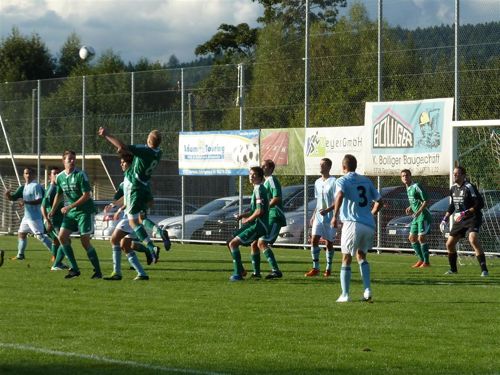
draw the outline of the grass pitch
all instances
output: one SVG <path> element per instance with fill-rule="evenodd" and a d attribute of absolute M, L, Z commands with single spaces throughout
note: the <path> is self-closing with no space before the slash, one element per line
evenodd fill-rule
<path fill-rule="evenodd" d="M 500 374 L 500 259 L 489 260 L 490 278 L 481 278 L 477 261 L 461 267 L 458 275 L 446 276 L 447 258 L 438 256 L 431 257 L 432 268 L 419 270 L 410 269 L 415 257 L 408 255 L 370 254 L 374 299 L 372 304 L 357 302 L 342 304 L 334 303 L 339 294 L 339 253 L 335 253 L 333 278 L 306 279 L 303 275 L 310 267 L 310 251 L 276 248 L 277 258 L 284 273 L 283 280 L 230 282 L 231 259 L 225 246 L 174 244 L 171 253 L 162 252 L 160 262 L 147 268 L 151 281 L 134 282 L 135 271 L 128 271 L 128 263 L 123 259 L 124 277 L 122 281 L 90 280 L 92 270 L 79 243 L 73 242 L 82 273 L 78 279 L 64 280 L 64 272 L 50 272 L 49 254 L 35 238 L 30 238 L 24 262 L 6 260 L 0 271 L 0 374 L 239 374 Z M 111 250 L 108 242 L 94 241 L 105 275 L 111 272 Z M 16 237 L 0 236 L 0 249 L 5 249 L 7 258 L 16 255 Z M 362 296 L 362 290 L 358 268 L 354 265 L 351 292 L 354 302 Z M 247 248 L 242 248 L 246 266 L 250 268 Z M 263 272 L 269 269 L 263 258 Z"/>

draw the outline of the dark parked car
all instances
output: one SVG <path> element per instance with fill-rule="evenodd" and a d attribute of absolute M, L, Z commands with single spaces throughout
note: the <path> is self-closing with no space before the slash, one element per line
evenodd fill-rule
<path fill-rule="evenodd" d="M 499 247 L 500 240 L 499 236 L 500 230 L 499 212 L 500 191 L 492 190 L 482 191 L 485 203 L 485 207 L 483 210 L 483 222 L 480 234 L 481 241 L 485 250 L 490 251 L 494 250 Z M 388 246 L 410 248 L 408 238 L 412 216 L 405 215 L 390 220 L 386 227 L 386 242 Z M 431 233 L 428 237 L 428 241 L 430 248 L 437 249 L 445 249 L 445 245 L 447 234 L 443 235 L 440 231 L 439 226 L 442 219 L 449 205 L 449 197 L 445 197 L 429 207 L 432 217 Z M 466 250 L 470 250 L 470 246 L 463 240 L 460 245 Z"/>

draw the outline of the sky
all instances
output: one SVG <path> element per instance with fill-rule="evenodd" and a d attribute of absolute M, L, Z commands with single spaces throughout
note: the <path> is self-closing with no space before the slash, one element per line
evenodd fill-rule
<path fill-rule="evenodd" d="M 181 62 L 189 62 L 196 58 L 194 51 L 195 47 L 210 39 L 221 23 L 236 24 L 246 22 L 253 27 L 257 26 L 256 20 L 263 12 L 261 5 L 251 0 L 0 0 L 0 35 L 3 39 L 11 33 L 12 27 L 16 26 L 23 35 L 39 34 L 53 55 L 57 57 L 58 52 L 70 33 L 75 32 L 80 36 L 84 44 L 92 46 L 98 55 L 100 51 L 111 48 L 122 57 L 125 62 L 135 62 L 141 57 L 146 57 L 151 61 L 167 62 L 171 55 L 175 55 Z M 384 8 L 384 18 L 391 24 L 411 28 L 453 23 L 455 0 L 383 0 Z M 494 21 L 500 21 L 500 0 L 460 0 L 461 8 L 461 24 Z M 371 17 L 376 20 L 377 8 L 377 0 L 357 0 L 365 4 Z M 349 5 L 355 1 L 348 0 Z"/>

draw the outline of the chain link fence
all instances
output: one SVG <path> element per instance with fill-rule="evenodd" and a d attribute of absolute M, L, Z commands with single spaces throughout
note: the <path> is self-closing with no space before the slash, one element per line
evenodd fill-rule
<path fill-rule="evenodd" d="M 39 170 L 41 182 L 46 183 L 46 168 L 59 163 L 62 150 L 69 148 L 77 151 L 79 165 L 85 168 L 95 186 L 94 198 L 109 201 L 122 177 L 114 150 L 97 136 L 98 127 L 103 126 L 126 143 L 143 143 L 151 129 L 159 129 L 163 135 L 163 162 L 158 168 L 152 184 L 155 197 L 180 201 L 197 209 L 217 198 L 239 195 L 239 179 L 230 177 L 179 177 L 177 169 L 179 131 L 192 131 L 294 127 L 332 127 L 364 124 L 365 101 L 410 100 L 456 96 L 456 117 L 461 120 L 500 119 L 500 23 L 469 24 L 464 13 L 457 33 L 459 43 L 455 45 L 454 20 L 409 31 L 385 22 L 381 25 L 381 55 L 378 51 L 378 21 L 370 19 L 366 8 L 356 4 L 333 29 L 314 24 L 310 27 L 308 79 L 305 83 L 304 35 L 285 33 L 281 25 L 270 25 L 261 31 L 254 59 L 235 64 L 103 75 L 0 84 L 0 112 L 8 137 L 0 142 L 0 172 L 11 188 L 17 185 L 6 139 L 11 147 L 17 170 L 27 165 Z M 498 160 L 498 127 L 481 130 L 459 129 L 459 161 L 464 163 L 474 181 L 481 173 L 481 188 L 491 191 L 499 191 Z M 398 228 L 388 227 L 390 220 L 403 217 L 407 199 L 399 177 L 373 177 L 386 198 L 386 206 L 379 219 L 377 246 L 381 248 L 409 248 L 405 235 L 399 235 Z M 431 204 L 439 202 L 448 194 L 449 175 L 414 178 L 426 186 L 431 196 Z M 1 232 L 15 232 L 17 219 L 13 205 L 2 198 L 0 205 L 2 212 Z M 171 224 L 177 229 L 185 223 L 184 239 L 208 240 L 202 220 L 193 231 L 190 225 L 191 216 Z M 228 215 L 215 218 L 218 240 L 226 240 L 234 226 Z M 485 241 L 486 251 L 499 251 L 497 227 Z M 280 176 L 284 186 L 304 185 L 304 176 Z M 431 239 L 431 248 L 444 250 L 444 237 L 434 230 Z M 403 2 L 385 0 L 384 9 L 397 7 L 401 14 L 408 14 Z M 290 212 L 303 208 L 303 190 L 290 204 Z M 283 242 L 302 243 L 308 240 L 291 233 Z M 243 194 L 250 192 L 248 184 L 243 180 Z M 492 167 L 485 172 L 483 164 L 486 159 Z M 309 94 L 307 107 L 304 98 L 307 84 Z M 493 209 L 497 201 L 492 199 L 487 209 Z M 485 145 L 474 150 L 471 139 L 478 145 Z M 314 177 L 310 176 L 307 183 L 313 183 Z"/>

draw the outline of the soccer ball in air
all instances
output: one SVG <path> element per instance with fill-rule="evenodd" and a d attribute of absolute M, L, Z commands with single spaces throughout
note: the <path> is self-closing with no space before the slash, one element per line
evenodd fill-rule
<path fill-rule="evenodd" d="M 79 55 L 82 60 L 84 60 L 92 58 L 95 54 L 93 47 L 89 46 L 82 46 L 79 51 Z"/>
<path fill-rule="evenodd" d="M 260 162 L 259 157 L 259 145 L 254 143 L 255 144 L 248 144 L 236 146 L 233 150 L 233 160 L 240 166 L 245 166 L 250 167 L 255 166 L 259 166 Z"/>

